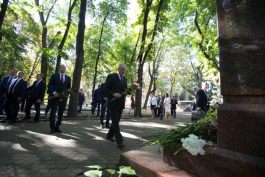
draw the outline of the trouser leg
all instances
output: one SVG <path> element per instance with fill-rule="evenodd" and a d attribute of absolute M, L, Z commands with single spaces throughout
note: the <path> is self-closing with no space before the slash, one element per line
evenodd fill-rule
<path fill-rule="evenodd" d="M 3 115 L 4 113 L 4 105 L 6 100 L 6 96 L 5 96 L 1 94 L 0 97 L 0 115 Z"/>
<path fill-rule="evenodd" d="M 17 121 L 18 112 L 19 110 L 19 106 L 20 102 L 16 100 L 18 99 L 16 98 L 14 98 L 12 102 L 11 109 L 11 122 L 14 123 Z"/>
<path fill-rule="evenodd" d="M 9 97 L 7 97 L 7 98 L 4 105 L 4 110 L 6 114 L 7 118 L 7 120 L 9 120 L 10 122 L 11 118 L 11 107 L 12 99 Z"/>
<path fill-rule="evenodd" d="M 36 111 L 34 119 L 35 121 L 39 121 L 40 117 L 40 103 L 38 103 L 35 101 L 34 105 L 35 109 L 35 113 Z"/>
<path fill-rule="evenodd" d="M 123 142 L 123 138 L 121 134 L 119 124 L 122 112 L 122 109 L 117 109 L 119 110 L 110 110 L 111 120 L 112 120 L 112 124 L 109 131 L 107 135 L 108 138 L 113 138 L 111 137 L 115 136 L 116 142 L 119 143 Z"/>
<path fill-rule="evenodd" d="M 55 126 L 56 129 L 59 129 L 59 127 L 61 124 L 63 116 L 63 114 L 66 108 L 66 104 L 67 100 L 66 98 L 62 98 L 61 102 L 60 100 L 59 102 L 58 115 L 58 119 Z"/>
<path fill-rule="evenodd" d="M 104 125 L 104 119 L 106 110 L 106 106 L 105 105 L 104 106 L 105 102 L 102 102 L 102 105 L 100 117 L 100 124 L 103 125 Z"/>
<path fill-rule="evenodd" d="M 26 103 L 25 109 L 26 119 L 30 119 L 30 114 L 31 108 L 34 102 L 33 101 L 31 98 L 29 98 Z"/>
<path fill-rule="evenodd" d="M 59 101 L 59 99 L 55 98 L 54 98 L 50 100 L 50 110 L 51 108 L 49 120 L 50 122 L 50 128 L 51 130 L 55 130 L 56 118 L 56 113 L 58 109 Z"/>
<path fill-rule="evenodd" d="M 101 103 L 99 102 L 97 102 L 97 118 L 100 114 L 100 109 L 101 105 L 100 107 Z"/>

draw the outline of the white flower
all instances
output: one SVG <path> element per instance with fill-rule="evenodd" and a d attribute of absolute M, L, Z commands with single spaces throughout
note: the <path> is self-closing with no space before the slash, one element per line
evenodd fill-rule
<path fill-rule="evenodd" d="M 203 148 L 206 143 L 205 140 L 199 139 L 198 136 L 194 135 L 195 134 L 190 134 L 189 137 L 185 138 L 183 138 L 181 139 L 182 145 L 183 149 L 184 148 L 190 153 L 195 156 L 199 154 L 204 155 L 205 153 L 204 149 Z"/>

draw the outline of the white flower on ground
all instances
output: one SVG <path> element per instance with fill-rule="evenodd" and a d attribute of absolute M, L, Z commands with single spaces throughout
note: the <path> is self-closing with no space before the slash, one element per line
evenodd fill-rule
<path fill-rule="evenodd" d="M 189 137 L 185 138 L 183 138 L 181 139 L 182 145 L 183 149 L 184 148 L 190 153 L 195 156 L 199 154 L 204 155 L 205 153 L 204 149 L 203 148 L 206 143 L 205 140 L 197 138 L 199 137 L 193 134 L 190 134 Z"/>

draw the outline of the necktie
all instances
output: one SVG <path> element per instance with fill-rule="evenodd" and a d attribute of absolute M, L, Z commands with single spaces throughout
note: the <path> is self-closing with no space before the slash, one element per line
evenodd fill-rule
<path fill-rule="evenodd" d="M 12 80 L 13 77 L 10 76 L 7 83 L 7 87 L 8 85 L 9 87 Z"/>
<path fill-rule="evenodd" d="M 37 87 L 40 82 L 41 81 L 37 81 L 35 87 Z"/>
<path fill-rule="evenodd" d="M 64 82 L 62 73 L 61 75 L 61 76 L 60 80 L 62 84 Z"/>
<path fill-rule="evenodd" d="M 15 80 L 17 81 L 15 81 L 10 85 L 8 93 L 9 92 L 10 94 L 10 92 L 14 93 L 15 86 L 17 85 L 18 81 L 18 79 Z"/>

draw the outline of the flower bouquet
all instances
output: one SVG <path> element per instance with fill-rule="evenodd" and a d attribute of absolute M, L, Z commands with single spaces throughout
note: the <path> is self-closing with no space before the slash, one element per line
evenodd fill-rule
<path fill-rule="evenodd" d="M 202 148 L 204 147 L 206 143 L 205 140 L 201 139 L 197 136 L 193 134 L 191 134 L 186 138 L 182 138 L 181 140 L 182 144 L 182 148 L 180 149 L 176 152 L 173 154 L 175 155 L 181 150 L 184 148 L 185 149 L 190 153 L 195 156 L 199 154 L 204 155 L 205 153 L 204 149 Z"/>
<path fill-rule="evenodd" d="M 66 91 L 59 92 L 57 96 L 51 95 L 53 96 L 49 96 L 49 99 L 57 98 L 61 98 L 60 99 L 61 102 L 64 97 L 65 99 L 68 98 L 69 95 L 74 93 L 73 89 L 69 88 L 71 89 L 64 90 Z"/>
<path fill-rule="evenodd" d="M 132 84 L 132 86 L 126 89 L 125 90 L 124 92 L 120 93 L 122 96 L 131 95 L 133 91 L 133 90 L 137 90 L 141 89 L 141 87 L 139 83 L 136 82 Z M 106 106 L 113 101 L 119 98 L 120 97 L 113 97 L 111 100 L 107 101 L 105 101 L 107 102 L 103 105 Z"/>

